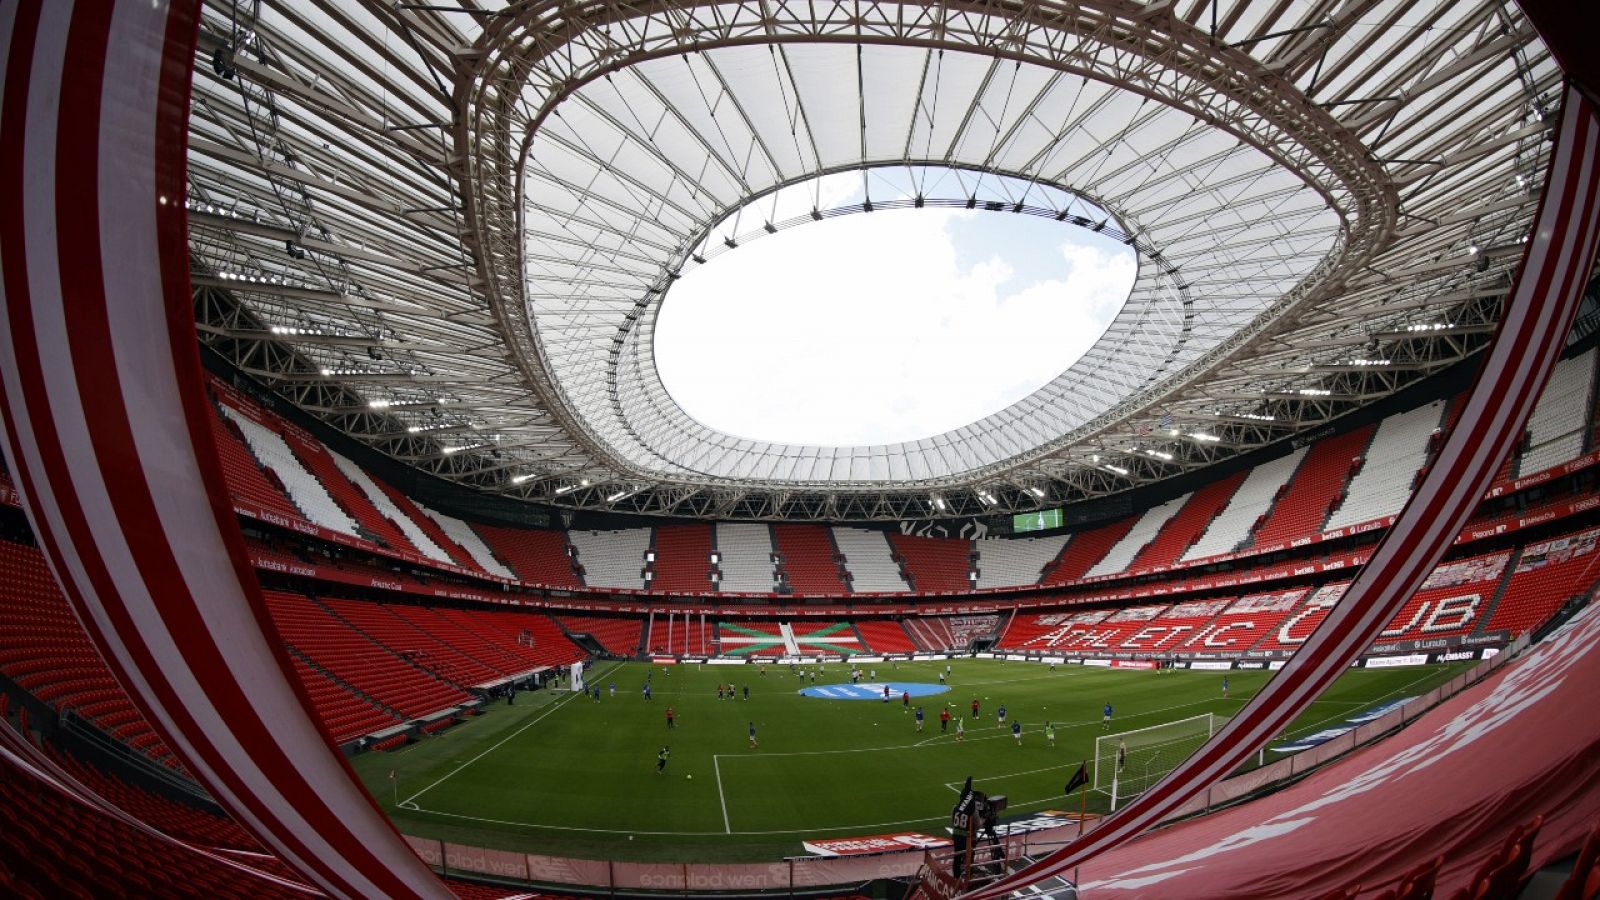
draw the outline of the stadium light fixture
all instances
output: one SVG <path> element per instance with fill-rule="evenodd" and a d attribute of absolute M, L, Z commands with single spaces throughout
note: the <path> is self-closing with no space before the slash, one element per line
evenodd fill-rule
<path fill-rule="evenodd" d="M 558 496 L 566 494 L 577 489 L 579 485 L 573 485 L 569 484 L 558 488 L 553 493 Z"/>
<path fill-rule="evenodd" d="M 1186 435 L 1192 440 L 1209 443 L 1220 443 L 1222 439 L 1218 436 L 1209 433 L 1197 432 Z"/>
<path fill-rule="evenodd" d="M 1113 464 L 1107 463 L 1103 467 L 1107 470 L 1124 477 L 1129 476 L 1129 470 Z"/>
<path fill-rule="evenodd" d="M 536 476 L 529 474 L 520 474 L 512 477 L 510 480 L 512 484 L 519 485 L 524 483 Z"/>
<path fill-rule="evenodd" d="M 1036 487 L 1032 487 L 1027 490 L 1036 497 L 1041 499 L 1045 497 L 1046 493 L 1042 488 Z"/>

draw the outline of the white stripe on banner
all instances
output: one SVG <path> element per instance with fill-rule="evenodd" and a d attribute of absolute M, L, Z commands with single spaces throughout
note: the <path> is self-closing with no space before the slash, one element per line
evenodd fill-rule
<path fill-rule="evenodd" d="M 285 659 L 237 532 L 207 423 L 191 313 L 183 206 L 186 108 L 198 21 L 197 2 L 117 4 L 21 0 L 0 7 L 0 192 L 17 201 L 0 210 L 0 383 L 6 455 L 39 541 L 77 616 L 140 710 L 218 802 L 294 869 L 338 896 L 449 896 L 444 887 L 388 823 L 327 741 Z"/>
<path fill-rule="evenodd" d="M 1431 571 L 1472 510 L 1522 429 L 1562 349 L 1600 240 L 1600 125 L 1591 104 L 1569 87 L 1535 229 L 1499 327 L 1461 417 L 1426 476 L 1340 602 L 1275 679 L 1208 742 L 1158 784 L 1081 839 L 1029 867 L 967 895 L 974 900 L 989 900 L 1049 877 L 1063 875 L 1109 849 L 1131 839 L 1240 764 L 1312 702 L 1369 643 Z"/>

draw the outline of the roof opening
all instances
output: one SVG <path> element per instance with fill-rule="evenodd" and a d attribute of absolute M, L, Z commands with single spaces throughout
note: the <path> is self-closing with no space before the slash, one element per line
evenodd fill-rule
<path fill-rule="evenodd" d="M 856 446 L 914 441 L 957 429 L 1004 409 L 1053 380 L 1094 344 L 1129 296 L 1137 271 L 1136 253 L 1122 242 L 1042 216 L 985 206 L 885 208 L 882 202 L 871 212 L 825 217 L 742 244 L 717 231 L 704 244 L 724 251 L 676 281 L 663 302 L 654 334 L 656 363 L 662 383 L 685 412 L 712 429 L 749 439 L 801 445 Z M 766 228 L 746 215 L 742 229 Z"/>

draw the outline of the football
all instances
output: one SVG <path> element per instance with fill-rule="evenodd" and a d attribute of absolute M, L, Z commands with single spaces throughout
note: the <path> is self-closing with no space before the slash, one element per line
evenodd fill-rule
<path fill-rule="evenodd" d="M 692 780 L 692 774 L 686 774 L 686 779 Z"/>

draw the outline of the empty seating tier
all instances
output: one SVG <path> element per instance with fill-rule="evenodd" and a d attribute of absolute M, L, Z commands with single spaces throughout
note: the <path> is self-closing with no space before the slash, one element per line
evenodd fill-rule
<path fill-rule="evenodd" d="M 397 527 L 410 545 L 418 553 L 436 561 L 453 564 L 454 560 L 405 512 L 397 505 L 388 492 L 355 463 L 335 453 L 330 453 L 335 465 L 353 485 L 360 489 L 378 512 Z"/>
<path fill-rule="evenodd" d="M 651 591 L 666 592 L 704 593 L 714 589 L 710 574 L 713 568 L 710 558 L 713 551 L 712 530 L 710 524 L 693 524 L 661 526 L 655 529 L 654 560 L 651 564 L 652 577 L 649 583 Z"/>
<path fill-rule="evenodd" d="M 1114 544 L 1121 540 L 1134 525 L 1138 517 L 1130 516 L 1095 528 L 1072 534 L 1054 567 L 1047 570 L 1042 583 L 1046 585 L 1061 585 L 1083 578 L 1090 568 L 1102 559 Z"/>
<path fill-rule="evenodd" d="M 1380 423 L 1360 467 L 1347 486 L 1344 499 L 1329 518 L 1326 527 L 1332 529 L 1363 523 L 1397 513 L 1411 494 L 1418 474 L 1427 460 L 1432 435 L 1439 427 L 1444 407 L 1442 400 L 1405 412 L 1390 416 Z"/>
<path fill-rule="evenodd" d="M 971 586 L 972 542 L 964 539 L 913 536 L 894 533 L 889 535 L 889 540 L 901 560 L 915 590 L 924 596 L 967 591 Z"/>
<path fill-rule="evenodd" d="M 1039 582 L 1044 569 L 1058 557 L 1068 540 L 1065 535 L 1047 537 L 1007 539 L 988 539 L 975 541 L 974 546 L 977 554 L 976 567 L 978 572 L 977 587 L 982 589 L 1035 584 Z"/>
<path fill-rule="evenodd" d="M 1154 538 L 1142 548 L 1129 565 L 1130 571 L 1169 566 L 1177 562 L 1180 557 L 1200 536 L 1232 496 L 1247 475 L 1244 471 L 1220 479 L 1192 494 L 1178 513 L 1171 518 Z"/>
<path fill-rule="evenodd" d="M 410 720 L 459 704 L 471 698 L 467 694 L 403 660 L 305 596 L 278 591 L 265 591 L 269 609 L 284 639 L 316 666 Z"/>
<path fill-rule="evenodd" d="M 857 528 L 833 527 L 832 531 L 834 543 L 843 557 L 845 567 L 850 574 L 850 586 L 853 593 L 907 592 L 911 589 L 903 577 L 900 564 L 895 558 L 895 551 L 885 532 Z"/>
<path fill-rule="evenodd" d="M 1596 351 L 1592 349 L 1580 355 L 1559 362 L 1528 423 L 1525 450 L 1516 469 L 1518 477 L 1543 470 L 1578 456 L 1584 452 L 1592 416 L 1592 396 Z"/>
<path fill-rule="evenodd" d="M 37 549 L 0 540 L 0 671 L 39 700 L 63 711 L 69 709 L 112 736 L 166 764 L 177 767 L 177 761 L 129 700 L 87 637 Z"/>
<path fill-rule="evenodd" d="M 1514 636 L 1537 626 L 1546 620 L 1568 600 L 1594 584 L 1600 576 L 1600 555 L 1595 552 L 1600 530 L 1589 530 L 1577 534 L 1531 544 L 1524 548 L 1513 570 L 1512 577 L 1492 615 L 1484 627 L 1485 631 L 1505 631 Z"/>
<path fill-rule="evenodd" d="M 1369 425 L 1324 439 L 1311 447 L 1292 478 L 1281 491 L 1268 516 L 1255 530 L 1253 541 L 1254 546 L 1271 546 L 1321 532 L 1335 504 L 1341 499 L 1355 463 L 1370 441 L 1375 429 Z"/>
<path fill-rule="evenodd" d="M 492 553 L 491 549 L 467 522 L 432 509 L 419 503 L 416 508 L 433 520 L 453 543 L 470 556 L 475 566 L 490 574 L 507 579 L 515 579 L 517 575 Z"/>
<path fill-rule="evenodd" d="M 1099 561 L 1089 569 L 1086 575 L 1090 577 L 1115 574 L 1125 572 L 1144 547 L 1148 546 L 1186 504 L 1192 495 L 1184 495 L 1146 510 L 1121 539 L 1115 543 Z"/>
<path fill-rule="evenodd" d="M 221 409 L 239 429 L 246 444 L 261 464 L 275 473 L 289 495 L 312 523 L 330 530 L 355 536 L 359 534 L 357 523 L 338 504 L 323 485 L 301 462 L 280 434 L 253 419 L 250 415 L 223 404 Z"/>
<path fill-rule="evenodd" d="M 855 626 L 866 644 L 865 649 L 875 653 L 911 653 L 920 649 L 912 640 L 899 621 L 888 620 L 858 621 Z"/>
<path fill-rule="evenodd" d="M 498 557 L 510 563 L 522 581 L 533 584 L 561 588 L 577 588 L 583 586 L 574 570 L 566 533 L 561 531 L 480 525 L 476 529 L 491 546 Z"/>
<path fill-rule="evenodd" d="M 828 529 L 822 526 L 805 524 L 776 524 L 772 528 L 784 578 L 791 590 L 799 594 L 844 594 L 848 589 L 842 577 L 838 554 Z"/>
<path fill-rule="evenodd" d="M 297 429 L 286 429 L 283 437 L 299 459 L 346 512 L 353 516 L 362 530 L 364 537 L 396 550 L 416 552 L 416 548 L 404 535 L 400 528 L 375 506 L 367 490 L 351 481 L 329 451 L 319 442 Z"/>
<path fill-rule="evenodd" d="M 632 656 L 640 651 L 643 641 L 642 629 L 643 621 L 633 617 L 619 618 L 584 616 L 560 616 L 559 621 L 569 634 L 587 634 L 596 640 L 608 653 L 618 656 Z"/>
<path fill-rule="evenodd" d="M 1199 539 L 1186 550 L 1180 559 L 1187 561 L 1229 553 L 1239 549 L 1267 514 L 1291 477 L 1297 470 L 1307 451 L 1302 447 L 1283 457 L 1255 466 L 1221 511 L 1210 523 Z"/>
<path fill-rule="evenodd" d="M 211 419 L 211 428 L 225 480 L 231 493 L 236 497 L 262 509 L 295 520 L 302 520 L 305 516 L 293 504 L 274 478 L 266 473 L 240 437 L 219 411 Z"/>
<path fill-rule="evenodd" d="M 583 572 L 585 582 L 588 586 L 642 590 L 645 586 L 646 555 L 650 541 L 650 529 L 623 529 L 604 531 L 569 531 L 567 536 L 576 551 L 576 562 Z"/>
<path fill-rule="evenodd" d="M 770 528 L 764 524 L 719 523 L 714 527 L 720 575 L 719 588 L 723 592 L 746 593 L 772 593 L 776 587 L 775 565 L 773 561 L 773 546 Z"/>
<path fill-rule="evenodd" d="M 1375 640 L 1380 644 L 1469 635 L 1482 622 L 1505 572 L 1510 556 L 1510 550 L 1439 564 Z"/>

